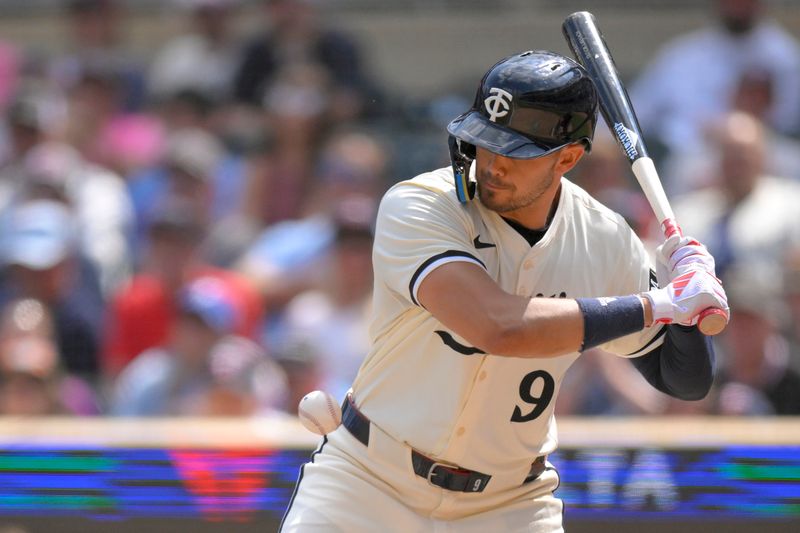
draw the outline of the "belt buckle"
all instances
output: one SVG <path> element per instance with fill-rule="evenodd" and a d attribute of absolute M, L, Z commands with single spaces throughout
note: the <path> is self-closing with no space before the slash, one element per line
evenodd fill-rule
<path fill-rule="evenodd" d="M 430 467 L 426 476 L 427 481 L 433 486 L 442 487 L 434 482 L 432 478 L 436 474 L 435 469 L 440 466 L 445 468 L 449 468 L 446 464 L 438 462 L 433 462 Z"/>

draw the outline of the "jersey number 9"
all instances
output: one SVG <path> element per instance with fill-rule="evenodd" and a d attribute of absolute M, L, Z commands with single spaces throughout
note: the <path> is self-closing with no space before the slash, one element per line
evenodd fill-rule
<path fill-rule="evenodd" d="M 543 370 L 536 370 L 525 375 L 522 380 L 519 387 L 519 393 L 523 402 L 533 407 L 527 414 L 523 414 L 523 409 L 516 405 L 510 422 L 527 422 L 535 419 L 543 413 L 551 401 L 553 397 L 555 386 L 553 377 L 547 372 Z M 539 379 L 542 382 L 541 391 L 538 396 L 534 394 L 534 387 Z"/>

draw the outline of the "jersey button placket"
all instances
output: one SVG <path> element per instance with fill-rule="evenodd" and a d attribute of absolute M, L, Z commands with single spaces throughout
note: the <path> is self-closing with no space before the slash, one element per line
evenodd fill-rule
<path fill-rule="evenodd" d="M 529 253 L 522 263 L 518 277 L 518 283 L 517 294 L 521 296 L 531 296 L 531 289 L 525 282 L 529 280 L 529 271 L 533 269 L 535 265 L 535 260 L 531 257 L 532 253 Z"/>

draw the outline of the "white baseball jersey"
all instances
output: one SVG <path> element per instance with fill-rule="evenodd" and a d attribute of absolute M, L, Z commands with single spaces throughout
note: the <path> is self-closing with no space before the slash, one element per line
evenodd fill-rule
<path fill-rule="evenodd" d="M 487 355 L 445 327 L 417 302 L 417 289 L 430 272 L 447 262 L 462 261 L 478 264 L 506 291 L 516 295 L 577 298 L 636 294 L 650 289 L 650 264 L 645 248 L 621 216 L 609 210 L 564 177 L 556 212 L 543 238 L 533 247 L 497 213 L 483 207 L 478 198 L 462 206 L 455 196 L 452 169 L 443 168 L 394 185 L 385 195 L 379 211 L 373 257 L 375 275 L 374 318 L 370 331 L 372 346 L 353 384 L 353 394 L 360 410 L 387 434 L 438 460 L 492 475 L 528 472 L 532 459 L 557 448 L 556 426 L 553 409 L 564 374 L 580 353 L 551 358 L 513 358 Z M 657 326 L 609 343 L 601 348 L 626 357 L 640 356 L 661 344 L 663 327 Z"/>

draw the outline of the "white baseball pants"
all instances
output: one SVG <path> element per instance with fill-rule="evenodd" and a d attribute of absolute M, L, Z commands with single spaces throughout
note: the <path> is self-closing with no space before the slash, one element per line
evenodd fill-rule
<path fill-rule="evenodd" d="M 492 487 L 491 480 L 483 493 L 454 492 L 429 484 L 427 480 L 415 474 L 411 465 L 410 448 L 377 431 L 372 432 L 368 449 L 341 426 L 325 438 L 309 463 L 302 467 L 299 480 L 281 528 L 281 533 L 427 533 L 482 533 L 493 532 L 516 533 L 563 533 L 562 523 L 563 503 L 552 494 L 559 484 L 557 472 L 551 466 L 536 480 L 526 484 L 505 488 Z"/>

